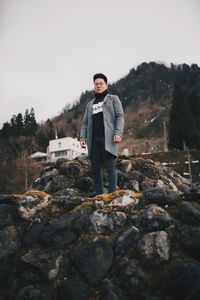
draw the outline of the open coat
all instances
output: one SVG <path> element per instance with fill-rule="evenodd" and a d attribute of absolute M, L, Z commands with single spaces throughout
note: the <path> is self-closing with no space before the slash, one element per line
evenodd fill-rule
<path fill-rule="evenodd" d="M 104 99 L 102 109 L 103 107 L 103 114 L 105 133 L 105 150 L 111 153 L 117 157 L 118 155 L 118 144 L 113 142 L 113 136 L 118 135 L 122 136 L 124 127 L 124 115 L 122 106 L 121 102 L 118 97 L 119 96 L 107 94 Z M 89 158 L 91 153 L 92 137 L 92 107 L 94 100 L 89 101 L 86 107 L 85 113 L 82 122 L 80 137 L 81 140 L 85 139 L 87 141 L 88 153 Z"/>

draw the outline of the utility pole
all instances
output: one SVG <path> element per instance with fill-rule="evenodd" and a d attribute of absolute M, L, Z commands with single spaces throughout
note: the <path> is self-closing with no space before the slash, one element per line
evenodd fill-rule
<path fill-rule="evenodd" d="M 54 132 L 55 130 L 55 139 L 58 139 L 57 130 L 57 128 L 55 128 Z"/>
<path fill-rule="evenodd" d="M 186 146 L 187 154 L 188 163 L 189 169 L 189 174 L 191 182 L 192 184 L 192 177 L 191 162 L 191 157 L 188 146 Z"/>
<path fill-rule="evenodd" d="M 164 152 L 168 152 L 168 143 L 167 132 L 166 123 L 164 119 L 163 121 L 164 135 Z"/>

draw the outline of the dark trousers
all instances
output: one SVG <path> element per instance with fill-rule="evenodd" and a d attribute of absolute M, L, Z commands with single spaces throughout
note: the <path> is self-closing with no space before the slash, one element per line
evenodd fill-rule
<path fill-rule="evenodd" d="M 90 157 L 92 175 L 95 187 L 96 194 L 102 194 L 104 193 L 103 188 L 103 179 L 101 171 L 101 167 L 105 167 L 107 171 L 108 175 L 109 182 L 108 191 L 110 193 L 116 190 L 117 182 L 117 175 L 115 163 L 116 157 L 110 153 L 105 150 L 105 138 L 103 137 L 95 137 L 97 138 L 93 138 L 91 152 L 91 159 Z"/>

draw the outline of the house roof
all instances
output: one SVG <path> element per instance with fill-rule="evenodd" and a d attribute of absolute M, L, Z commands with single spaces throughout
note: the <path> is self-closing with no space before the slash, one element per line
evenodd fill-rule
<path fill-rule="evenodd" d="M 43 157 L 47 157 L 47 153 L 41 152 L 36 152 L 32 154 L 31 157 L 32 158 L 38 158 Z"/>

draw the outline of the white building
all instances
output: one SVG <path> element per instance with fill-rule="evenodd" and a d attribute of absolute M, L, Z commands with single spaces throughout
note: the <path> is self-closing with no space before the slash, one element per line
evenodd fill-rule
<path fill-rule="evenodd" d="M 31 159 L 35 161 L 36 162 L 42 162 L 47 161 L 48 157 L 47 153 L 41 152 L 35 152 L 35 153 L 31 155 Z"/>
<path fill-rule="evenodd" d="M 47 148 L 47 153 L 50 159 L 50 161 L 55 161 L 59 158 L 66 158 L 70 160 L 71 160 L 77 157 L 77 156 L 87 154 L 87 150 L 81 148 L 80 143 L 77 139 L 77 138 L 66 137 L 64 138 L 57 139 L 51 140 L 49 141 L 49 145 Z"/>

